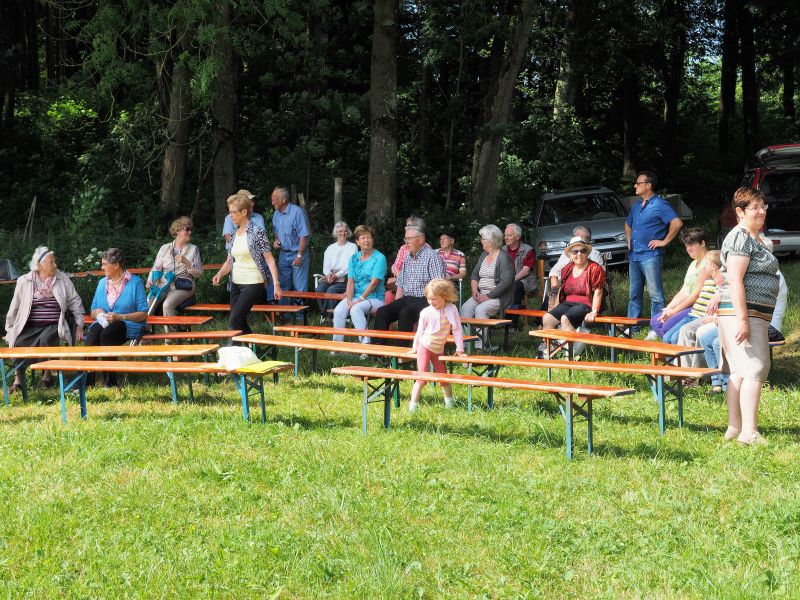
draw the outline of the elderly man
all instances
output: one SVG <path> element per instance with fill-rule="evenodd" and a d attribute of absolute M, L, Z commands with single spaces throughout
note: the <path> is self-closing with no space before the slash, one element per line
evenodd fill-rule
<path fill-rule="evenodd" d="M 504 233 L 505 244 L 502 249 L 510 256 L 514 264 L 515 273 L 512 306 L 523 307 L 525 295 L 536 290 L 538 283 L 535 270 L 536 255 L 532 247 L 522 242 L 522 228 L 517 223 L 511 223 L 506 226 Z M 517 326 L 518 317 L 512 317 L 513 327 Z"/>
<path fill-rule="evenodd" d="M 427 306 L 424 288 L 433 278 L 445 278 L 445 266 L 438 253 L 426 244 L 424 232 L 420 226 L 412 225 L 405 228 L 405 242 L 407 254 L 396 280 L 397 290 L 395 300 L 377 310 L 374 327 L 378 330 L 388 330 L 392 322 L 397 321 L 399 331 L 412 331 L 421 311 Z M 373 343 L 389 343 L 389 340 L 377 340 L 373 338 Z"/>
<path fill-rule="evenodd" d="M 276 187 L 272 193 L 271 200 L 274 210 L 272 221 L 274 236 L 273 247 L 280 251 L 278 262 L 279 282 L 282 290 L 308 291 L 310 257 L 307 251 L 310 238 L 310 230 L 307 217 L 303 208 L 289 202 L 289 193 L 287 189 L 282 187 Z"/>
<path fill-rule="evenodd" d="M 664 294 L 662 280 L 662 265 L 664 249 L 678 233 L 683 224 L 669 203 L 654 191 L 657 183 L 655 174 L 650 171 L 640 171 L 634 184 L 636 195 L 641 198 L 641 202 L 634 202 L 627 217 L 625 225 L 629 251 L 629 283 L 630 287 L 628 311 L 628 317 L 642 317 L 642 311 L 644 287 L 646 282 L 651 303 L 651 316 L 657 315 L 664 308 Z"/>
<path fill-rule="evenodd" d="M 262 214 L 255 212 L 255 200 L 256 196 L 246 189 L 240 189 L 235 195 L 243 195 L 251 201 L 251 213 L 249 217 L 250 221 L 251 221 L 266 232 L 266 227 L 264 218 Z M 226 214 L 223 229 L 223 237 L 227 245 L 234 230 L 234 225 L 232 220 L 230 214 Z"/>

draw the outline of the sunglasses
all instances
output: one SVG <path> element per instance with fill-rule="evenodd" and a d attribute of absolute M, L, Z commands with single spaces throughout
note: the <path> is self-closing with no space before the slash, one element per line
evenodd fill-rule
<path fill-rule="evenodd" d="M 574 255 L 581 254 L 588 254 L 588 250 L 584 248 L 582 249 L 574 249 L 570 251 L 570 254 Z"/>

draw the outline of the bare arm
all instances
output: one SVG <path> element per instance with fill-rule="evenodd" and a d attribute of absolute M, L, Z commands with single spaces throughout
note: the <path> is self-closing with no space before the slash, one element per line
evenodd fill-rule
<path fill-rule="evenodd" d="M 676 217 L 670 221 L 668 232 L 663 240 L 651 240 L 648 245 L 651 249 L 666 247 L 679 232 L 683 225 L 682 221 Z"/>

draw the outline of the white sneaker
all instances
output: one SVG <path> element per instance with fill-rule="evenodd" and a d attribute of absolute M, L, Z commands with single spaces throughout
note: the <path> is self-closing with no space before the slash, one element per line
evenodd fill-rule
<path fill-rule="evenodd" d="M 444 399 L 444 404 L 446 409 L 452 409 L 454 406 L 454 400 L 451 396 L 450 398 L 446 397 Z"/>
<path fill-rule="evenodd" d="M 655 331 L 651 330 L 647 335 L 645 338 L 646 341 L 655 341 L 660 339 L 658 335 Z"/>
<path fill-rule="evenodd" d="M 410 403 L 409 404 L 409 413 L 413 414 L 413 413 L 417 411 L 420 405 L 416 402 L 412 402 Z"/>
<path fill-rule="evenodd" d="M 359 355 L 359 359 L 362 361 L 364 361 L 368 359 L 368 355 L 365 353 L 361 353 L 363 354 Z"/>

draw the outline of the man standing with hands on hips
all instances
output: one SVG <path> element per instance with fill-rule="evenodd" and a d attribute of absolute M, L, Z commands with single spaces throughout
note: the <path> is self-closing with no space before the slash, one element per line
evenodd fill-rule
<path fill-rule="evenodd" d="M 651 302 L 651 316 L 662 310 L 664 305 L 664 294 L 662 280 L 662 266 L 664 249 L 678 233 L 683 224 L 669 203 L 654 191 L 657 182 L 656 175 L 650 171 L 640 171 L 634 183 L 635 194 L 642 200 L 633 203 L 626 220 L 625 229 L 629 251 L 629 282 L 630 286 L 628 312 L 628 317 L 641 317 L 644 287 L 646 283 Z"/>
<path fill-rule="evenodd" d="M 310 235 L 307 217 L 303 208 L 289 202 L 289 193 L 287 189 L 282 187 L 276 187 L 272 193 L 271 200 L 274 210 L 272 221 L 274 233 L 273 249 L 279 250 L 278 269 L 280 287 L 284 290 L 307 291 L 310 261 L 310 257 L 307 251 Z"/>

